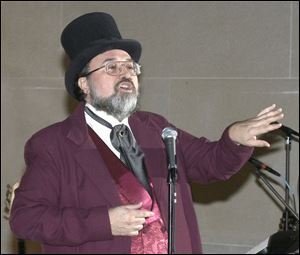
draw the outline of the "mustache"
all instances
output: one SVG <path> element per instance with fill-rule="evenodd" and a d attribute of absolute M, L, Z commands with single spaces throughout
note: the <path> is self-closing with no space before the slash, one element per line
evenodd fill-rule
<path fill-rule="evenodd" d="M 133 83 L 131 79 L 126 78 L 122 78 L 122 80 L 120 80 L 120 81 L 116 83 L 115 88 L 116 90 L 120 85 L 121 83 L 126 82 L 130 83 L 133 87 L 135 89 L 134 83 Z"/>

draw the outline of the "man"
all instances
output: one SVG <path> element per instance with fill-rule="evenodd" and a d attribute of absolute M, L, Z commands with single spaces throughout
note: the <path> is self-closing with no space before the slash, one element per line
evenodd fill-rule
<path fill-rule="evenodd" d="M 11 214 L 10 222 L 13 232 L 20 238 L 41 241 L 44 253 L 167 253 L 168 189 L 166 180 L 168 175 L 167 158 L 164 143 L 161 137 L 162 131 L 165 127 L 175 127 L 162 117 L 156 114 L 136 110 L 139 93 L 138 75 L 141 71 L 138 63 L 141 53 L 141 44 L 135 40 L 122 39 L 114 19 L 107 13 L 88 13 L 72 21 L 64 30 L 61 38 L 63 47 L 71 59 L 70 66 L 66 73 L 65 79 L 67 91 L 81 102 L 73 114 L 65 120 L 39 131 L 25 145 L 25 158 L 27 169 L 16 192 Z M 177 253 L 201 253 L 202 249 L 189 184 L 191 180 L 206 183 L 216 180 L 226 180 L 240 169 L 253 152 L 253 147 L 270 147 L 269 143 L 258 138 L 262 134 L 279 128 L 282 124 L 271 124 L 283 118 L 282 110 L 273 105 L 263 110 L 254 118 L 234 123 L 225 129 L 220 140 L 216 142 L 211 142 L 205 138 L 197 138 L 179 129 L 176 143 L 178 172 L 177 177 L 176 232 L 175 241 Z"/>

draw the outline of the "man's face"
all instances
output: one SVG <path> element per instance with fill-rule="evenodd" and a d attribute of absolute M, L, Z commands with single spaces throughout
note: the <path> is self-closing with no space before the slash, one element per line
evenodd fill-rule
<path fill-rule="evenodd" d="M 130 115 L 136 109 L 139 93 L 138 88 L 139 90 L 138 78 L 125 68 L 123 67 L 124 72 L 122 74 L 112 75 L 106 72 L 104 67 L 98 70 L 85 77 L 80 78 L 78 82 L 79 85 L 86 95 L 86 101 L 94 106 L 97 110 L 103 110 L 120 120 Z M 130 61 L 131 59 L 128 53 L 122 50 L 114 49 L 116 50 L 110 50 L 98 55 L 91 60 L 89 64 L 89 71 L 92 71 L 114 61 Z"/>

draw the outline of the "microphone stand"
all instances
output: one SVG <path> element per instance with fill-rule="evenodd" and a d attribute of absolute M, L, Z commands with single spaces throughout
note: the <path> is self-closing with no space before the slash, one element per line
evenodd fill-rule
<path fill-rule="evenodd" d="M 25 249 L 25 240 L 23 239 L 17 239 L 18 241 L 18 254 L 26 254 Z"/>
<path fill-rule="evenodd" d="M 168 175 L 167 179 L 168 187 L 168 196 L 169 194 L 168 201 L 168 254 L 175 254 L 175 215 L 176 193 L 176 184 L 177 174 L 176 151 L 176 142 L 177 132 L 174 128 L 170 127 L 165 127 L 162 132 L 162 137 L 165 143 L 166 148 L 168 157 Z"/>
<path fill-rule="evenodd" d="M 168 254 L 175 254 L 175 215 L 176 195 L 176 188 L 177 170 L 177 166 L 172 167 L 169 165 L 168 181 L 167 181 L 169 186 L 168 187 L 169 198 L 168 199 L 168 250 Z"/>
<path fill-rule="evenodd" d="M 283 198 L 274 188 L 271 184 L 265 177 L 262 173 L 261 174 L 260 168 L 256 168 L 256 174 L 266 185 L 273 193 L 282 204 L 286 206 L 285 207 L 299 222 L 299 217 L 295 211 L 289 206 Z"/>
<path fill-rule="evenodd" d="M 285 200 L 286 204 L 289 204 L 289 200 L 290 194 L 288 184 L 289 186 L 290 178 L 290 158 L 291 144 L 291 140 L 293 137 L 293 135 L 299 137 L 299 133 L 296 131 L 286 126 L 282 125 L 280 129 L 282 131 L 286 134 L 285 144 L 286 154 L 286 165 L 285 178 L 286 182 L 285 191 Z M 289 213 L 290 215 L 290 212 L 287 207 L 286 207 L 280 222 L 283 222 L 283 226 L 282 229 L 286 231 L 289 230 L 289 223 L 291 219 Z"/>
<path fill-rule="evenodd" d="M 293 248 L 296 244 L 297 233 L 296 230 L 291 231 L 287 230 L 283 230 L 285 231 L 281 231 L 277 232 L 269 237 L 267 247 L 256 253 L 259 254 L 286 254 L 286 251 Z M 256 174 L 266 185 L 280 201 L 284 206 L 285 204 L 285 210 L 292 214 L 298 222 L 299 225 L 299 217 L 295 211 L 289 206 L 284 199 L 274 188 L 261 172 L 259 167 L 256 167 Z M 298 231 L 298 239 L 299 237 L 299 229 Z M 298 245 L 298 250 L 299 248 L 299 243 Z"/>
<path fill-rule="evenodd" d="M 286 170 L 285 174 L 286 180 L 286 182 L 289 186 L 290 178 L 290 159 L 291 143 L 291 139 L 290 135 L 287 135 L 285 142 L 286 154 Z M 289 212 L 286 207 L 284 214 L 283 215 L 284 221 L 284 225 L 283 229 L 287 231 L 289 228 Z M 289 203 L 289 189 L 287 185 L 285 187 L 285 201 L 288 205 Z"/>

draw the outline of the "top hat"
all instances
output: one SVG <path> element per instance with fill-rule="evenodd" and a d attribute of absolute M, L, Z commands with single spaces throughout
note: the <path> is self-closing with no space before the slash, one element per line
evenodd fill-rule
<path fill-rule="evenodd" d="M 70 65 L 65 74 L 65 83 L 68 93 L 75 98 L 79 99 L 75 92 L 74 92 L 80 73 L 89 61 L 97 55 L 106 51 L 114 49 L 120 49 L 126 51 L 134 61 L 138 62 L 141 55 L 141 45 L 138 41 L 130 39 L 123 39 L 119 31 L 116 23 L 113 17 L 109 14 L 101 12 L 93 12 L 81 16 L 69 23 L 63 31 L 61 37 L 61 43 L 71 61 Z"/>

